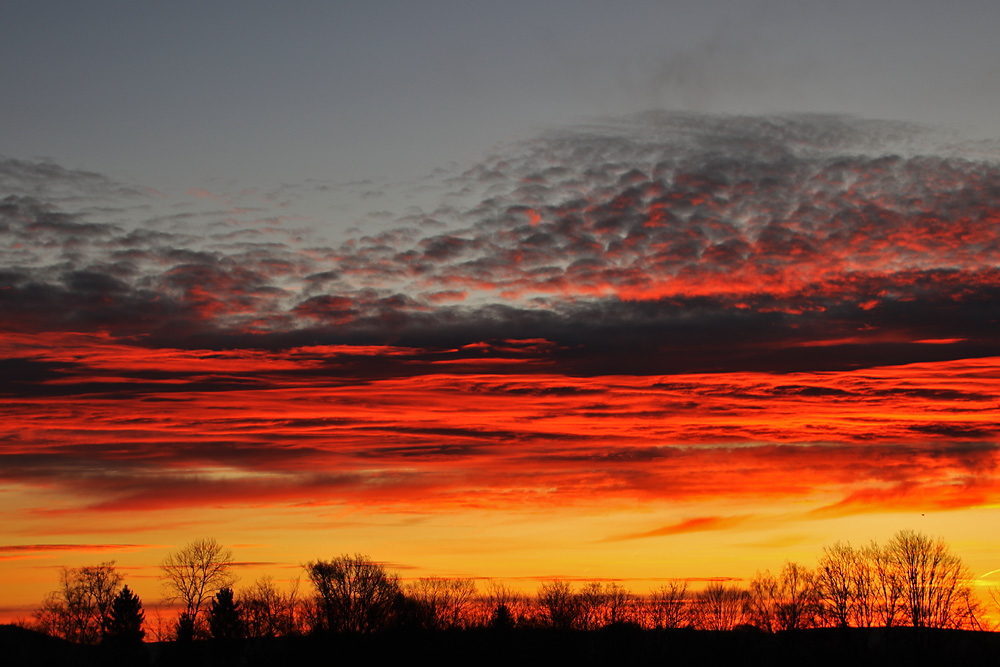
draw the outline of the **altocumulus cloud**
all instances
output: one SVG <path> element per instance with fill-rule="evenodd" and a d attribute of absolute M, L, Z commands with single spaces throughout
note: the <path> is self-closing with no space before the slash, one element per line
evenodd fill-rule
<path fill-rule="evenodd" d="M 509 148 L 446 183 L 463 205 L 448 204 L 391 228 L 333 246 L 309 246 L 307 235 L 294 241 L 261 223 L 252 239 L 231 239 L 210 224 L 180 232 L 159 220 L 122 222 L 124 203 L 111 223 L 81 204 L 86 195 L 140 200 L 143 192 L 87 172 L 73 172 L 54 165 L 7 161 L 0 175 L 10 194 L 0 205 L 0 235 L 5 242 L 0 293 L 8 330 L 104 331 L 184 347 L 250 347 L 275 350 L 308 343 L 393 345 L 445 351 L 484 341 L 543 339 L 553 344 L 539 354 L 578 373 L 831 368 L 996 354 L 1000 238 L 1000 167 L 995 160 L 963 156 L 960 148 L 934 149 L 922 130 L 911 125 L 822 116 L 758 118 L 649 114 L 551 133 Z M 57 202 L 38 197 L 48 192 L 63 192 Z"/>

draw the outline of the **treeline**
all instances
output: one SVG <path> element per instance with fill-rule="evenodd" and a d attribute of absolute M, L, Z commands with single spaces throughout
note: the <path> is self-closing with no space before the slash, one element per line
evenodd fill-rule
<path fill-rule="evenodd" d="M 176 620 L 154 630 L 155 639 L 184 641 L 213 638 L 223 640 L 331 634 L 364 635 L 395 629 L 438 631 L 459 628 L 543 628 L 586 631 L 604 628 L 728 630 L 751 627 L 768 633 L 827 627 L 984 629 L 984 611 L 973 591 L 971 572 L 943 541 L 912 531 L 901 531 L 887 542 L 858 548 L 839 543 L 826 547 L 814 569 L 788 561 L 778 573 L 759 572 L 744 586 L 713 581 L 700 591 L 691 591 L 686 581 L 672 581 L 643 596 L 618 583 L 589 582 L 579 586 L 564 580 L 545 582 L 530 596 L 494 580 L 481 584 L 466 578 L 422 578 L 406 583 L 381 564 L 364 555 L 345 555 L 304 565 L 310 589 L 303 593 L 297 582 L 283 590 L 267 577 L 236 590 L 232 552 L 211 539 L 195 542 L 168 557 L 160 567 L 166 600 L 181 607 Z M 141 601 L 128 588 L 112 562 L 62 571 L 59 590 L 49 595 L 35 614 L 33 628 L 78 643 L 140 642 L 147 630 Z"/>

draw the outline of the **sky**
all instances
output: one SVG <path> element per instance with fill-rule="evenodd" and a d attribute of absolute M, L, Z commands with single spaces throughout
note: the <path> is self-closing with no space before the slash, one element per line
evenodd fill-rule
<path fill-rule="evenodd" d="M 6 89 L 0 147 L 0 617 L 25 617 L 58 582 L 59 569 L 113 560 L 147 604 L 159 599 L 158 563 L 191 540 L 211 536 L 233 549 L 245 585 L 265 574 L 287 582 L 310 560 L 363 552 L 407 576 L 499 577 L 530 591 L 547 578 L 616 579 L 640 593 L 670 578 L 743 580 L 791 560 L 813 565 L 827 544 L 884 541 L 905 527 L 945 539 L 985 587 L 999 585 L 1000 277 L 1000 50 L 996 3 L 838 2 L 326 3 L 6 3 L 0 70 Z"/>

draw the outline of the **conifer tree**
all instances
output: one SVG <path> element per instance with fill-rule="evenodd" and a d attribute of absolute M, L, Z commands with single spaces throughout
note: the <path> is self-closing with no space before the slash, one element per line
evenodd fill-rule
<path fill-rule="evenodd" d="M 104 635 L 107 641 L 132 644 L 141 642 L 145 635 L 143 627 L 144 613 L 140 599 L 125 585 L 114 599 L 112 603 L 109 617 Z"/>
<path fill-rule="evenodd" d="M 243 636 L 242 627 L 238 604 L 235 602 L 233 590 L 227 587 L 220 590 L 213 599 L 209 611 L 209 626 L 211 634 L 214 639 L 220 639 L 224 640 L 241 638 Z"/>

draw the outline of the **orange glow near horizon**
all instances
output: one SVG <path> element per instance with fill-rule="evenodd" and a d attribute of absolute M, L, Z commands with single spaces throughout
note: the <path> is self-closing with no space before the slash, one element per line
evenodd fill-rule
<path fill-rule="evenodd" d="M 1 408 L 6 429 L 2 450 L 18 482 L 4 488 L 5 545 L 0 545 L 0 570 L 13 586 L 10 608 L 30 606 L 56 585 L 57 566 L 117 559 L 139 590 L 156 599 L 156 563 L 194 534 L 209 534 L 234 546 L 248 576 L 267 571 L 280 579 L 295 576 L 300 563 L 342 552 L 364 551 L 407 567 L 402 576 L 452 575 L 502 577 L 531 589 L 546 578 L 621 578 L 641 589 L 665 578 L 749 577 L 756 569 L 779 568 L 784 559 L 815 561 L 824 545 L 839 540 L 885 539 L 900 527 L 921 526 L 960 542 L 971 536 L 947 517 L 996 514 L 1000 489 L 996 475 L 1000 358 L 969 359 L 830 372 L 698 374 L 576 377 L 552 372 L 450 373 L 451 363 L 418 375 L 350 379 L 315 372 L 345 353 L 399 356 L 413 351 L 397 348 L 306 347 L 281 352 L 148 350 L 97 336 L 60 334 L 48 340 L 3 339 L 26 357 L 79 364 L 73 374 L 43 382 L 36 396 L 9 397 Z M 985 540 L 966 558 L 983 573 L 994 567 L 997 545 Z M 547 349 L 545 340 L 488 345 L 493 352 Z"/>

